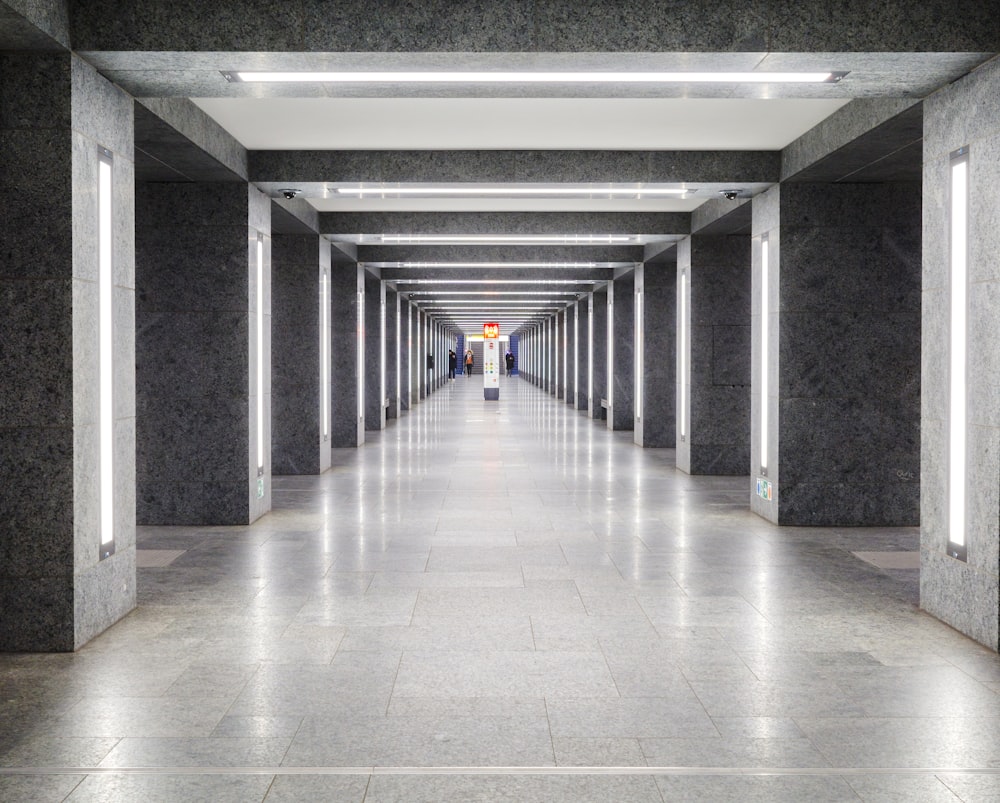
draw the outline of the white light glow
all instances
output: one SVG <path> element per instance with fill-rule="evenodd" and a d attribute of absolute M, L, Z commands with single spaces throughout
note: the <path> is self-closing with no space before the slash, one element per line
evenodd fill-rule
<path fill-rule="evenodd" d="M 432 234 L 424 235 L 412 234 L 408 235 L 375 235 L 363 238 L 365 243 L 376 242 L 384 243 L 423 244 L 461 244 L 465 243 L 488 244 L 494 243 L 513 244 L 625 244 L 638 242 L 638 237 L 633 235 L 573 235 L 569 234 L 547 235 L 503 235 L 499 234 L 439 235 Z"/>
<path fill-rule="evenodd" d="M 263 473 L 264 461 L 264 303 L 264 249 L 263 238 L 258 234 L 256 246 L 256 366 L 257 426 L 257 464 L 258 474 Z"/>
<path fill-rule="evenodd" d="M 320 305 L 321 309 L 320 344 L 320 351 L 321 369 L 320 373 L 321 389 L 321 413 L 323 441 L 327 440 L 329 436 L 329 425 L 330 411 L 329 364 L 330 360 L 329 349 L 330 332 L 329 327 L 329 281 L 327 272 L 324 268 L 321 279 Z"/>
<path fill-rule="evenodd" d="M 687 282 L 686 271 L 682 271 L 680 285 L 680 319 L 679 323 L 680 335 L 680 413 L 679 422 L 681 439 L 685 440 L 686 434 L 687 402 L 687 363 L 688 355 L 687 336 L 688 332 L 687 319 Z"/>
<path fill-rule="evenodd" d="M 470 186 L 460 187 L 434 186 L 352 187 L 334 188 L 334 194 L 363 198 L 387 195 L 400 196 L 463 196 L 484 197 L 551 196 L 587 197 L 595 195 L 600 196 L 673 196 L 684 195 L 697 191 L 692 189 L 655 187 L 651 188 L 591 187 L 541 186 L 515 185 L 502 186 Z"/>
<path fill-rule="evenodd" d="M 760 376 L 760 466 L 762 471 L 766 471 L 768 464 L 768 395 L 769 373 L 768 345 L 769 337 L 769 247 L 767 237 L 762 239 L 761 254 L 761 303 Z"/>
<path fill-rule="evenodd" d="M 643 377 L 644 343 L 643 290 L 637 289 L 635 300 L 635 357 L 634 376 L 635 398 L 635 412 L 637 420 L 641 420 L 643 411 Z"/>
<path fill-rule="evenodd" d="M 967 400 L 966 396 L 967 352 L 967 234 L 968 158 L 960 158 L 952 162 L 950 201 L 950 266 L 951 270 L 950 289 L 950 373 L 949 446 L 949 540 L 951 544 L 961 547 L 966 545 L 966 484 Z"/>
<path fill-rule="evenodd" d="M 365 71 L 237 71 L 235 76 L 242 82 L 293 83 L 514 83 L 692 83 L 819 83 L 839 80 L 843 73 L 823 72 L 576 72 L 543 71 L 535 72 L 501 71 L 490 72 L 478 71 Z"/>
<path fill-rule="evenodd" d="M 102 555 L 108 554 L 109 547 L 114 541 L 114 408 L 113 385 L 113 291 L 112 164 L 109 158 L 101 157 L 99 161 L 98 184 L 99 340 L 99 422 L 100 444 L 100 532 Z"/>

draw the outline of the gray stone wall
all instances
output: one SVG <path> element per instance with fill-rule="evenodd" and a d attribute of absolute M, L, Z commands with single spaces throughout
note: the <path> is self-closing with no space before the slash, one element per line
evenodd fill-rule
<path fill-rule="evenodd" d="M 565 313 L 566 327 L 566 353 L 567 357 L 566 386 L 564 400 L 569 405 L 576 406 L 578 389 L 577 384 L 578 357 L 577 350 L 577 322 L 578 316 L 576 303 L 567 308 Z"/>
<path fill-rule="evenodd" d="M 364 367 L 363 380 L 365 384 L 365 429 L 374 431 L 384 429 L 385 419 L 382 354 L 383 335 L 382 328 L 382 318 L 384 298 L 381 281 L 366 272 L 364 284 L 365 290 L 364 333 Z"/>
<path fill-rule="evenodd" d="M 644 341 L 642 374 L 643 390 L 643 416 L 640 444 L 645 447 L 671 448 L 675 447 L 676 363 L 676 278 L 673 264 L 648 264 L 643 266 L 643 324 Z"/>
<path fill-rule="evenodd" d="M 592 354 L 593 362 L 591 369 L 592 381 L 590 396 L 589 412 L 592 418 L 602 419 L 607 415 L 601 401 L 607 398 L 608 354 L 608 294 L 606 290 L 591 293 L 591 327 L 593 342 Z"/>
<path fill-rule="evenodd" d="M 397 292 L 385 288 L 386 324 L 385 328 L 386 346 L 385 352 L 386 362 L 386 395 L 389 400 L 389 405 L 386 411 L 386 419 L 397 419 L 400 414 L 400 406 L 398 380 L 399 349 L 400 349 L 398 325 L 399 321 L 399 297 Z"/>
<path fill-rule="evenodd" d="M 772 191 L 780 219 L 773 220 L 774 204 L 764 216 L 754 209 L 754 237 L 768 230 L 772 269 L 773 338 L 771 344 L 772 408 L 769 477 L 778 489 L 768 517 L 783 524 L 911 526 L 919 522 L 920 364 L 920 185 L 827 185 L 791 183 Z M 758 226 L 767 217 L 769 227 Z"/>
<path fill-rule="evenodd" d="M 612 380 L 612 406 L 608 418 L 608 427 L 614 430 L 631 430 L 634 426 L 634 413 L 635 345 L 634 340 L 635 276 L 634 271 L 613 281 L 611 300 L 612 304 L 609 314 L 612 316 L 613 364 L 610 369 Z"/>
<path fill-rule="evenodd" d="M 678 381 L 678 394 L 687 393 L 685 438 L 680 438 L 680 421 L 677 436 L 677 467 L 691 474 L 746 475 L 750 466 L 751 324 L 751 244 L 749 236 L 694 236 L 678 244 L 677 282 L 679 287 L 682 270 L 687 277 L 688 357 L 688 380 L 685 387 Z"/>
<path fill-rule="evenodd" d="M 243 183 L 147 183 L 137 185 L 136 273 L 137 277 L 136 331 L 137 439 L 137 517 L 142 524 L 247 524 L 269 509 L 270 419 L 269 198 Z M 264 399 L 256 399 L 256 259 L 258 235 L 264 242 Z M 262 477 L 257 472 L 256 415 L 258 402 L 264 405 L 265 464 Z M 263 496 L 258 497 L 259 478 L 264 480 Z"/>
<path fill-rule="evenodd" d="M 361 328 L 362 301 L 364 288 L 363 270 L 355 264 L 334 264 L 331 270 L 331 328 L 332 342 L 331 379 L 331 444 L 332 448 L 356 447 L 364 442 L 364 423 L 359 404 L 359 382 L 361 378 L 358 356 L 358 339 Z"/>
<path fill-rule="evenodd" d="M 320 416 L 320 295 L 322 254 L 326 254 L 326 268 L 329 272 L 329 245 L 316 234 L 275 234 L 272 239 L 272 398 L 272 471 L 279 475 L 318 474 L 323 470 L 321 456 L 323 444 Z M 329 448 L 329 434 L 325 448 Z"/>
<path fill-rule="evenodd" d="M 997 322 L 1000 318 L 1000 203 L 996 191 L 1000 181 L 1000 65 L 997 60 L 932 96 L 924 104 L 924 173 L 922 297 L 921 492 L 921 607 L 994 650 L 998 649 L 1000 537 L 1000 351 L 997 347 Z M 948 492 L 950 295 L 948 207 L 950 153 L 965 145 L 969 150 L 969 269 L 967 329 L 967 489 L 966 530 L 967 562 L 947 555 L 949 504 Z"/>
<path fill-rule="evenodd" d="M 0 157 L 0 189 L 17 203 L 9 204 L 0 237 L 0 369 L 5 389 L 0 395 L 0 518 L 3 522 L 0 559 L 0 651 L 74 651 L 135 607 L 134 238 L 132 100 L 83 62 L 67 54 L 0 53 L 0 136 L 5 144 Z M 113 266 L 112 315 L 114 331 L 113 366 L 114 555 L 100 559 L 99 297 L 97 231 L 99 147 L 112 153 Z"/>

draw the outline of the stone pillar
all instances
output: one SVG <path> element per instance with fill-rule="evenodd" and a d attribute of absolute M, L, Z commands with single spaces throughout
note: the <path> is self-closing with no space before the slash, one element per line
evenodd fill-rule
<path fill-rule="evenodd" d="M 687 338 L 677 338 L 678 356 L 676 458 L 677 468 L 691 474 L 746 475 L 750 466 L 751 314 L 751 252 L 749 235 L 687 237 L 677 247 L 678 331 L 686 324 L 680 318 L 682 309 L 686 317 Z M 680 291 L 683 286 L 686 298 L 681 299 Z M 679 376 L 683 368 L 688 376 Z"/>
<path fill-rule="evenodd" d="M 557 396 L 558 380 L 560 367 L 558 359 L 558 318 L 554 314 L 549 320 L 549 328 L 550 336 L 548 342 L 548 357 L 550 368 L 550 379 L 548 387 L 549 395 Z"/>
<path fill-rule="evenodd" d="M 331 270 L 332 374 L 331 405 L 331 445 L 335 448 L 356 447 L 364 443 L 364 390 L 362 370 L 363 366 L 365 288 L 364 269 L 356 264 L 333 265 Z"/>
<path fill-rule="evenodd" d="M 922 344 L 920 511 L 921 539 L 920 603 L 924 609 L 996 652 L 1000 646 L 1000 439 L 1000 352 L 997 346 L 997 322 L 1000 318 L 1000 241 L 997 155 L 1000 151 L 1000 108 L 995 101 L 1000 88 L 1000 64 L 997 59 L 932 95 L 924 102 Z M 966 323 L 967 348 L 965 424 L 966 428 L 965 561 L 949 556 L 950 522 L 949 490 L 951 338 L 950 184 L 951 154 L 966 146 L 969 203 Z"/>
<path fill-rule="evenodd" d="M 565 311 L 556 312 L 555 319 L 555 334 L 553 346 L 556 355 L 555 364 L 556 368 L 555 373 L 555 395 L 557 399 L 563 399 L 565 394 L 565 352 L 564 348 L 565 328 L 565 322 L 566 318 Z"/>
<path fill-rule="evenodd" d="M 766 478 L 771 484 L 771 501 L 752 495 L 753 511 L 780 524 L 842 526 L 909 526 L 919 522 L 920 296 L 921 194 L 918 184 L 784 184 L 753 199 L 755 329 L 751 487 L 756 491 L 756 478 L 764 475 L 760 450 L 760 282 L 762 242 L 766 239 L 769 254 L 768 433 Z"/>
<path fill-rule="evenodd" d="M 137 185 L 136 278 L 138 292 L 136 362 L 137 400 L 137 519 L 142 524 L 205 525 L 248 524 L 270 509 L 270 199 L 251 185 L 232 183 L 153 183 Z M 263 320 L 262 374 L 258 374 L 258 320 Z M 263 405 L 263 467 L 259 447 L 258 405 Z M 262 265 L 263 287 L 257 286 L 258 260 Z"/>
<path fill-rule="evenodd" d="M 364 282 L 365 301 L 364 328 L 364 359 L 363 380 L 365 387 L 365 430 L 376 431 L 384 429 L 386 418 L 385 404 L 386 386 L 385 367 L 383 357 L 384 344 L 385 300 L 384 286 L 380 279 L 366 272 Z"/>
<path fill-rule="evenodd" d="M 0 136 L 0 188 L 9 200 L 0 232 L 0 444 L 0 651 L 50 652 L 75 650 L 135 608 L 134 198 L 133 101 L 78 58 L 65 53 L 0 53 Z M 105 322 L 111 326 L 111 406 L 103 408 L 100 393 L 102 286 L 98 255 L 99 162 L 103 155 L 111 161 L 112 269 L 105 297 Z M 103 545 L 101 465 L 102 420 L 109 426 L 113 479 L 109 488 L 114 550 Z"/>
<path fill-rule="evenodd" d="M 592 339 L 592 364 L 591 369 L 592 383 L 589 408 L 590 416 L 595 419 L 603 419 L 606 415 L 606 410 L 602 403 L 607 401 L 608 353 L 608 293 L 605 288 L 590 294 L 590 314 Z"/>
<path fill-rule="evenodd" d="M 330 245 L 317 234 L 277 234 L 272 237 L 272 341 L 271 354 L 272 376 L 272 472 L 279 475 L 318 474 L 330 467 L 329 422 L 324 433 L 321 410 L 321 339 L 326 338 L 326 355 L 330 356 L 329 325 L 329 309 L 322 315 L 325 288 L 327 308 L 329 304 Z M 325 317 L 326 329 L 321 333 L 321 324 Z"/>
<path fill-rule="evenodd" d="M 400 320 L 399 316 L 400 304 L 398 292 L 389 289 L 383 281 L 383 292 L 385 296 L 385 350 L 386 394 L 389 403 L 385 414 L 388 419 L 397 419 L 400 414 L 400 373 L 399 369 L 400 349 Z"/>
<path fill-rule="evenodd" d="M 676 287 L 675 266 L 671 264 L 646 264 L 636 268 L 635 285 L 635 300 L 636 336 L 642 338 L 641 353 L 637 343 L 636 371 L 636 383 L 641 382 L 641 403 L 635 405 L 635 442 L 645 447 L 671 448 L 675 447 L 676 317 Z"/>
<path fill-rule="evenodd" d="M 609 316 L 611 320 L 611 335 L 609 372 L 611 377 L 608 419 L 608 428 L 614 430 L 628 430 L 634 427 L 634 412 L 633 401 L 635 372 L 634 355 L 634 311 L 635 275 L 633 270 L 626 275 L 615 279 L 609 287 Z"/>
<path fill-rule="evenodd" d="M 565 402 L 575 408 L 577 400 L 577 368 L 578 364 L 577 355 L 577 306 L 575 302 L 566 309 L 566 353 L 567 357 Z"/>
<path fill-rule="evenodd" d="M 589 410 L 589 403 L 592 392 L 591 362 L 590 355 L 592 346 L 589 315 L 590 293 L 576 303 L 577 326 L 576 349 L 577 373 L 577 400 L 576 409 L 584 411 Z"/>

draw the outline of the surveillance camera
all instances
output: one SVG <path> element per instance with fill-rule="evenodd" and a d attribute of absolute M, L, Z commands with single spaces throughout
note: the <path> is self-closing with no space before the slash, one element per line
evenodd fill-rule
<path fill-rule="evenodd" d="M 290 200 L 295 198 L 301 191 L 297 189 L 284 189 L 280 191 L 285 199 Z"/>
<path fill-rule="evenodd" d="M 725 190 L 721 192 L 727 200 L 735 200 L 738 198 L 739 192 L 738 190 Z"/>

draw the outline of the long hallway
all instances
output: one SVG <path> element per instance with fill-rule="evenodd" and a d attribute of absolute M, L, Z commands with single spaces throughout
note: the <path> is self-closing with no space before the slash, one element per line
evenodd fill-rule
<path fill-rule="evenodd" d="M 358 449 L 334 450 L 334 468 L 320 476 L 275 477 L 273 511 L 249 527 L 139 527 L 138 609 L 76 654 L 0 654 L 0 799 L 41 801 L 152 800 L 273 801 L 612 800 L 996 800 L 1000 795 L 1000 657 L 916 609 L 918 529 L 778 528 L 749 512 L 745 478 L 694 477 L 675 470 L 673 450 L 643 450 L 520 379 L 503 379 L 500 403 L 482 401 L 482 380 L 458 377 Z"/>

